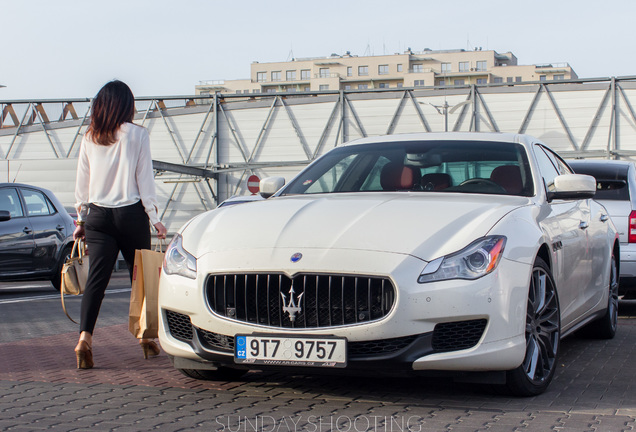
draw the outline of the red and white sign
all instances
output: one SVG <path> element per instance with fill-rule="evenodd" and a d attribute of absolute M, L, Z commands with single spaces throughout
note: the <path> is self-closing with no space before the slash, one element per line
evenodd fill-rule
<path fill-rule="evenodd" d="M 248 179 L 247 182 L 247 186 L 249 191 L 253 194 L 257 194 L 259 191 L 259 185 L 260 181 L 259 177 L 255 175 L 251 175 Z"/>

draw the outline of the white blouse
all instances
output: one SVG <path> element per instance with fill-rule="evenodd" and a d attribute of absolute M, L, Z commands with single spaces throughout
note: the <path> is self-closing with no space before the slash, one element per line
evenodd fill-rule
<path fill-rule="evenodd" d="M 129 123 L 124 123 L 117 134 L 117 141 L 111 145 L 105 146 L 96 144 L 85 135 L 81 143 L 78 162 L 75 193 L 77 211 L 79 220 L 86 220 L 88 209 L 90 203 L 103 207 L 114 208 L 131 205 L 141 200 L 150 221 L 153 225 L 159 222 L 158 209 L 150 148 L 149 135 L 146 128 Z"/>

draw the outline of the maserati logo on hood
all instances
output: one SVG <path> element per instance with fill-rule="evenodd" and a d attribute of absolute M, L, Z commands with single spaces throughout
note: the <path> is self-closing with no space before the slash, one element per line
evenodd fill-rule
<path fill-rule="evenodd" d="M 303 296 L 304 292 L 299 294 L 296 298 L 295 294 L 293 283 L 289 292 L 289 302 L 286 295 L 281 292 L 280 294 L 283 300 L 283 312 L 287 312 L 289 315 L 290 322 L 294 322 L 297 314 L 301 312 L 300 302 Z"/>
<path fill-rule="evenodd" d="M 302 258 L 302 254 L 300 253 L 296 253 L 291 256 L 290 260 L 294 263 L 298 262 Z"/>

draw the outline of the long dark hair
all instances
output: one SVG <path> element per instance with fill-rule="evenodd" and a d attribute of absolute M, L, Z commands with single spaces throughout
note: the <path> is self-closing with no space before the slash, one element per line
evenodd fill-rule
<path fill-rule="evenodd" d="M 124 123 L 133 121 L 135 111 L 134 98 L 133 94 L 129 87 L 124 83 L 118 80 L 113 80 L 102 87 L 92 102 L 91 113 L 91 122 L 87 132 L 95 143 L 106 146 L 113 144 L 116 140 L 116 134 L 121 125 Z"/>

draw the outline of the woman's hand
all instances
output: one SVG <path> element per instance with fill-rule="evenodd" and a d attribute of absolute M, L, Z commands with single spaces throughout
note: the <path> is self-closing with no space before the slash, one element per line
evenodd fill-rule
<path fill-rule="evenodd" d="M 154 224 L 154 228 L 156 229 L 157 233 L 157 237 L 160 239 L 166 239 L 167 234 L 167 230 L 165 226 L 164 226 L 162 222 L 157 222 L 159 223 Z"/>
<path fill-rule="evenodd" d="M 73 239 L 76 240 L 79 238 L 84 238 L 85 236 L 85 230 L 83 225 L 77 225 L 73 233 Z"/>

